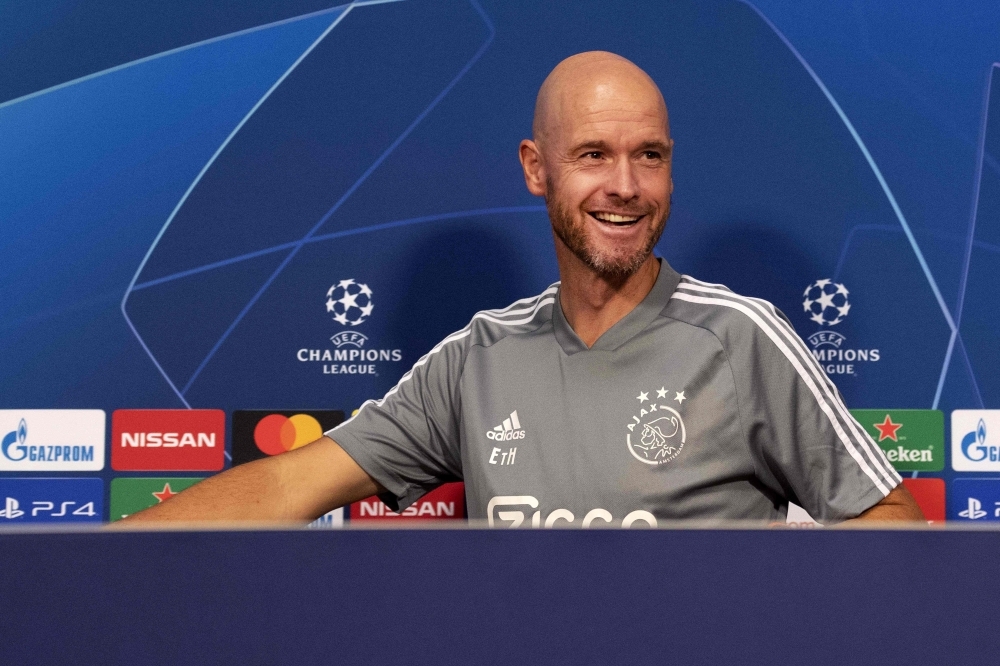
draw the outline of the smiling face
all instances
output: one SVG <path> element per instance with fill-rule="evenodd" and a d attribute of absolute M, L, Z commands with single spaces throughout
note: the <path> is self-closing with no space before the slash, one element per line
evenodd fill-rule
<path fill-rule="evenodd" d="M 521 158 L 529 191 L 545 198 L 557 242 L 599 276 L 615 279 L 631 276 L 648 260 L 663 231 L 670 210 L 672 141 L 669 137 L 667 111 L 658 88 L 644 72 L 625 59 L 606 53 L 588 53 L 570 57 L 557 67 L 542 86 L 536 110 L 534 141 L 521 142 Z"/>

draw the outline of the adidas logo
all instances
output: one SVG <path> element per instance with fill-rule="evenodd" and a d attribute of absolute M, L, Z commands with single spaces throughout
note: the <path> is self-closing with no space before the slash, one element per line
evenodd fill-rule
<path fill-rule="evenodd" d="M 521 427 L 516 410 L 511 413 L 509 418 L 505 419 L 501 425 L 496 426 L 491 430 L 487 432 L 487 437 L 492 440 L 499 441 L 508 441 L 518 439 L 523 439 L 525 436 L 525 432 Z"/>

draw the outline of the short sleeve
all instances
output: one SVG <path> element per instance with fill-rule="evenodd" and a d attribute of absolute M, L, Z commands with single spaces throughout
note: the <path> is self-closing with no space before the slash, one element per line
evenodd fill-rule
<path fill-rule="evenodd" d="M 447 338 L 417 362 L 383 398 L 365 402 L 354 417 L 325 434 L 338 443 L 368 474 L 389 492 L 380 498 L 394 510 L 402 510 L 440 484 L 462 479 L 459 439 L 460 396 L 459 383 L 465 352 L 464 340 L 455 334 Z"/>
<path fill-rule="evenodd" d="M 763 482 L 803 508 L 820 523 L 837 522 L 855 517 L 883 499 L 901 480 L 879 447 L 849 413 L 839 392 L 781 312 L 765 301 L 754 301 L 760 307 L 751 309 L 753 323 L 738 335 L 729 354 L 736 378 L 741 414 L 756 472 Z"/>

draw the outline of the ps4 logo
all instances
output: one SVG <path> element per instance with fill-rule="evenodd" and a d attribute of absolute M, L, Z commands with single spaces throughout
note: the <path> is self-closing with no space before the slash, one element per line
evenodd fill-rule
<path fill-rule="evenodd" d="M 71 516 L 97 517 L 93 501 L 85 503 L 70 511 L 71 507 L 79 503 L 75 501 L 67 501 L 57 502 L 36 500 L 31 502 L 30 517 L 35 518 L 41 517 L 50 519 Z M 26 512 L 20 508 L 20 502 L 15 498 L 7 496 L 5 502 L 4 508 L 0 510 L 0 518 L 12 520 L 25 516 Z"/>
<path fill-rule="evenodd" d="M 970 496 L 968 499 L 967 509 L 959 512 L 958 516 L 971 520 L 978 520 L 986 517 L 988 512 L 982 508 L 982 502 L 978 499 Z M 1000 501 L 994 502 L 995 506 L 993 514 L 993 518 L 1000 518 Z"/>

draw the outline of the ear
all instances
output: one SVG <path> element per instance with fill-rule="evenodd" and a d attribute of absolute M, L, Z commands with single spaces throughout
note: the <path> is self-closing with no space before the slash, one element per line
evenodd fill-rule
<path fill-rule="evenodd" d="M 669 141 L 669 145 L 670 151 L 668 159 L 670 167 L 670 177 L 669 182 L 668 197 L 672 195 L 674 188 L 674 184 L 672 178 L 672 161 L 674 145 L 675 143 L 672 137 Z"/>
<path fill-rule="evenodd" d="M 525 139 L 521 142 L 519 148 L 519 157 L 521 162 L 527 188 L 532 195 L 546 197 L 546 180 L 543 161 L 538 145 L 534 141 Z"/>

